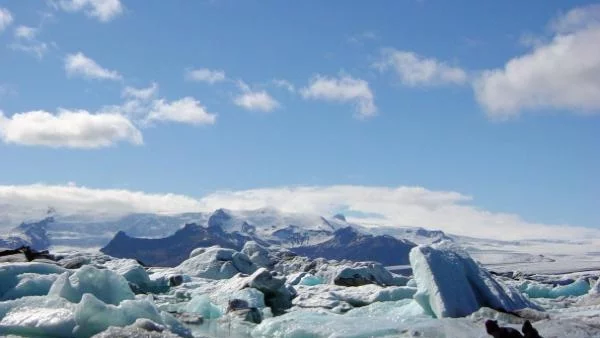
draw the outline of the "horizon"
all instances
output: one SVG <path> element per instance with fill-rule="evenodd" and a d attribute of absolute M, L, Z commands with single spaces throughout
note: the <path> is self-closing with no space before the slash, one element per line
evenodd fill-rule
<path fill-rule="evenodd" d="M 341 212 L 351 221 L 442 230 L 452 234 L 489 238 L 600 238 L 600 181 L 595 178 L 600 170 L 600 50 L 592 47 L 600 42 L 600 5 L 593 1 L 549 1 L 474 3 L 467 8 L 440 1 L 417 1 L 347 4 L 308 2 L 301 3 L 206 1 L 180 3 L 111 1 L 102 6 L 97 1 L 0 2 L 0 63 L 4 68 L 0 80 L 0 231 L 52 207 L 61 213 L 207 212 L 220 208 L 243 210 L 271 207 L 281 211 L 331 216 Z"/>

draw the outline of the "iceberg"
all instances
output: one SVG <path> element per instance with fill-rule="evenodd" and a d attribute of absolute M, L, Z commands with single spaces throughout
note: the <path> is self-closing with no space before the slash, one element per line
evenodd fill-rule
<path fill-rule="evenodd" d="M 532 298 L 554 298 L 574 296 L 575 297 L 587 294 L 591 290 L 589 283 L 584 279 L 579 278 L 571 284 L 565 285 L 554 286 L 531 281 L 527 281 L 519 286 L 519 290 Z"/>
<path fill-rule="evenodd" d="M 135 296 L 126 280 L 114 271 L 94 268 L 88 265 L 82 267 L 70 276 L 68 272 L 63 273 L 53 284 L 48 293 L 49 296 L 62 297 L 74 303 L 78 303 L 85 294 L 93 294 L 95 297 L 108 304 L 118 305 L 121 301 L 134 299 Z"/>
<path fill-rule="evenodd" d="M 250 274 L 256 271 L 257 267 L 250 259 L 247 255 L 236 251 L 232 249 L 226 249 L 218 247 L 210 247 L 205 249 L 192 252 L 193 256 L 183 262 L 173 269 L 190 276 L 195 277 L 199 277 L 211 279 L 227 279 L 232 277 L 239 273 Z"/>
<path fill-rule="evenodd" d="M 116 326 L 123 327 L 134 323 L 140 318 L 145 318 L 155 323 L 166 327 L 171 331 L 184 337 L 191 336 L 190 332 L 170 316 L 160 312 L 150 298 L 131 300 L 124 300 L 118 306 L 106 304 L 91 294 L 84 294 L 81 300 L 75 309 L 74 314 L 76 325 L 73 330 L 74 334 L 79 337 L 89 337 L 105 330 L 111 326 Z"/>
<path fill-rule="evenodd" d="M 409 256 L 418 290 L 414 298 L 426 311 L 438 318 L 453 317 L 463 317 L 469 315 L 482 307 L 488 307 L 509 312 L 526 308 L 541 309 L 530 301 L 515 288 L 505 285 L 496 280 L 489 272 L 482 268 L 465 252 L 458 248 L 443 242 L 435 245 L 421 245 L 412 249 Z"/>
<path fill-rule="evenodd" d="M 40 275 L 55 275 L 63 273 L 68 270 L 58 266 L 50 264 L 35 262 L 28 263 L 0 264 L 0 300 L 7 300 L 30 295 L 46 295 L 50 287 L 46 288 L 49 280 L 56 277 L 45 278 Z"/>

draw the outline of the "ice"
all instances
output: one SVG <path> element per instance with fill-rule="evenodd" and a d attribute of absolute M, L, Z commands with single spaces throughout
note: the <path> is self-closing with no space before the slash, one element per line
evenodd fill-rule
<path fill-rule="evenodd" d="M 131 290 L 127 281 L 121 276 L 114 271 L 102 269 L 98 269 L 88 265 L 82 267 L 69 277 L 67 272 L 61 275 L 54 283 L 50 289 L 48 295 L 62 297 L 74 303 L 79 302 L 84 294 L 89 293 L 94 295 L 95 297 L 108 304 L 118 305 L 122 300 L 134 299 L 135 295 Z"/>
<path fill-rule="evenodd" d="M 320 284 L 323 284 L 323 281 L 321 277 L 315 276 L 311 274 L 307 274 L 300 279 L 299 284 L 301 285 L 312 286 Z"/>
<path fill-rule="evenodd" d="M 60 274 L 67 271 L 63 268 L 55 265 L 43 263 L 32 262 L 28 263 L 0 264 L 0 300 L 14 299 L 18 296 L 35 295 L 45 294 L 49 291 L 45 287 L 45 281 L 34 282 L 36 281 L 27 282 L 26 280 L 31 280 L 35 279 L 33 274 L 41 275 Z M 10 291 L 18 286 L 19 290 Z M 29 290 L 32 294 L 27 294 Z"/>
<path fill-rule="evenodd" d="M 148 319 L 157 324 L 165 326 L 175 333 L 185 336 L 190 336 L 189 332 L 180 325 L 173 326 L 173 322 L 169 323 L 165 321 L 164 317 L 150 299 L 124 300 L 118 306 L 106 304 L 91 294 L 84 294 L 80 302 L 76 307 L 74 314 L 76 325 L 73 331 L 76 336 L 81 337 L 88 337 L 105 330 L 111 326 L 118 326 L 122 327 L 134 323 L 137 319 L 142 318 Z"/>
<path fill-rule="evenodd" d="M 187 312 L 191 312 L 200 314 L 203 318 L 208 319 L 215 319 L 221 317 L 223 313 L 219 307 L 212 303 L 208 295 L 198 295 L 200 296 L 193 297 L 191 301 L 186 305 L 185 309 Z"/>
<path fill-rule="evenodd" d="M 27 336 L 45 336 L 66 337 L 71 336 L 71 332 L 75 324 L 73 313 L 75 305 L 62 298 L 56 298 L 40 296 L 29 296 L 9 301 L 0 302 L 0 335 L 13 334 Z"/>
<path fill-rule="evenodd" d="M 254 264 L 261 267 L 270 267 L 273 263 L 269 257 L 269 252 L 265 248 L 261 246 L 257 243 L 253 241 L 249 241 L 245 243 L 243 248 L 241 252 L 247 255 Z"/>
<path fill-rule="evenodd" d="M 116 260 L 109 261 L 104 264 L 105 267 L 116 272 L 125 278 L 129 283 L 134 285 L 139 291 L 150 292 L 155 291 L 159 285 L 150 279 L 148 274 L 144 268 L 136 260 L 130 259 L 114 259 Z"/>
<path fill-rule="evenodd" d="M 49 274 L 47 275 L 31 273 L 24 273 L 17 276 L 18 283 L 14 287 L 3 294 L 0 300 L 8 300 L 15 299 L 27 296 L 38 296 L 47 295 L 52 285 L 59 275 L 57 274 Z"/>
<path fill-rule="evenodd" d="M 372 284 L 356 287 L 346 287 L 328 284 L 318 284 L 320 285 L 310 286 L 298 285 L 296 289 L 298 296 L 292 300 L 293 305 L 299 308 L 316 308 L 331 309 L 336 312 L 344 312 L 355 306 L 364 306 L 376 302 L 388 302 L 406 299 L 412 300 L 417 288 L 401 287 L 382 287 Z"/>
<path fill-rule="evenodd" d="M 174 269 L 190 276 L 214 279 L 227 279 L 232 277 L 238 273 L 250 274 L 257 270 L 257 266 L 244 254 L 231 249 L 227 249 L 216 247 L 210 247 L 181 263 L 181 264 Z"/>
<path fill-rule="evenodd" d="M 70 310 L 63 308 L 33 308 L 22 311 L 15 311 L 8 314 L 0 321 L 0 332 L 5 330 L 13 334 L 26 335 L 45 335 L 49 333 L 53 333 L 53 335 L 66 337 L 71 335 L 71 331 L 74 325 L 73 314 Z"/>
<path fill-rule="evenodd" d="M 465 252 L 448 244 L 443 243 L 434 245 L 421 245 L 412 249 L 409 256 L 418 290 L 414 297 L 425 310 L 438 318 L 466 316 L 485 306 L 506 311 L 512 311 L 527 308 L 539 308 L 515 289 L 500 283 L 490 273 L 483 269 Z"/>
<path fill-rule="evenodd" d="M 434 319 L 422 313 L 422 309 L 413 301 L 407 301 L 384 303 L 376 303 L 363 308 L 354 310 L 342 315 L 320 310 L 301 310 L 265 320 L 252 331 L 252 336 L 258 338 L 266 337 L 323 338 L 338 338 L 342 337 L 353 338 L 382 337 L 424 337 L 431 338 L 462 337 L 483 337 L 482 325 L 476 324 L 469 320 L 459 319 Z"/>
<path fill-rule="evenodd" d="M 580 296 L 587 294 L 590 290 L 590 285 L 585 279 L 579 279 L 570 284 L 553 287 L 553 286 L 532 281 L 526 281 L 519 287 L 520 291 L 532 298 L 553 298 L 575 296 L 573 297 Z"/>

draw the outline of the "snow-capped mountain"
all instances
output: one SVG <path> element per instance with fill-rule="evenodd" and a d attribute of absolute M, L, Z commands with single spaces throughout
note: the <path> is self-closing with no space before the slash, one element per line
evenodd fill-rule
<path fill-rule="evenodd" d="M 46 250 L 50 245 L 50 241 L 48 237 L 47 231 L 49 227 L 54 221 L 54 217 L 48 217 L 38 222 L 22 223 L 4 236 L 0 237 L 0 248 L 16 249 L 23 246 L 27 246 L 37 250 Z"/>
<path fill-rule="evenodd" d="M 333 237 L 329 240 L 315 245 L 307 246 L 302 246 L 290 249 L 295 253 L 312 258 L 323 257 L 323 258 L 340 260 L 345 259 L 355 261 L 368 261 L 373 260 L 385 265 L 401 265 L 408 264 L 408 254 L 412 248 L 417 245 L 412 242 L 404 239 L 400 239 L 387 235 L 373 235 L 364 233 L 350 226 L 334 231 Z"/>

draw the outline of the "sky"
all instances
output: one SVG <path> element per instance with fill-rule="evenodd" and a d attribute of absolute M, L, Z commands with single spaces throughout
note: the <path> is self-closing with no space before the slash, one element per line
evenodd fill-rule
<path fill-rule="evenodd" d="M 588 236 L 600 229 L 600 48 L 600 5 L 592 1 L 466 1 L 463 7 L 448 1 L 269 1 L 246 0 L 168 1 L 84 0 L 0 1 L 0 224 L 11 224 L 51 205 L 59 212 L 177 212 L 232 208 L 275 207 L 289 212 L 344 213 L 368 223 L 438 228 L 463 235 L 528 237 Z"/>

